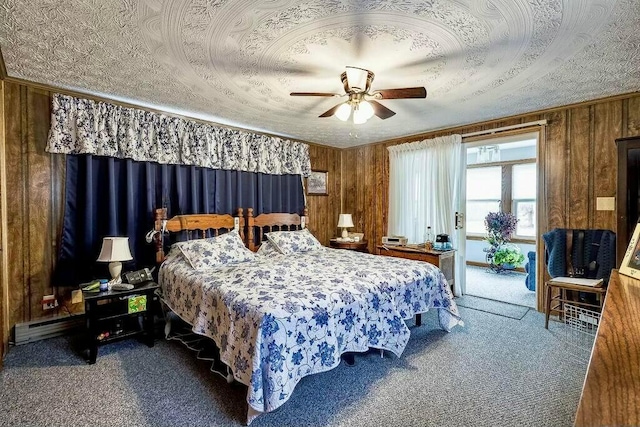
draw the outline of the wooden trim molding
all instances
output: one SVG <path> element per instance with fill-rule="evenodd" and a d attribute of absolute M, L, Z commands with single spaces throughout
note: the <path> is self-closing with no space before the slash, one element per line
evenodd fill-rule
<path fill-rule="evenodd" d="M 4 59 L 4 55 L 3 57 L 1 46 L 0 49 L 0 79 L 5 80 L 8 76 L 6 66 Z"/>
<path fill-rule="evenodd" d="M 533 117 L 544 117 L 553 115 L 552 113 L 564 112 L 566 110 L 610 102 L 620 101 L 638 96 L 640 90 L 628 93 L 574 103 L 551 108 L 524 113 L 487 121 L 464 124 L 455 127 L 435 129 L 426 132 L 358 146 L 357 148 L 362 148 L 371 145 L 381 145 L 388 146 L 441 136 L 464 132 L 472 129 L 483 128 L 488 128 L 493 125 L 499 125 L 506 122 L 514 122 L 520 119 L 532 120 Z M 549 126 L 550 122 L 548 120 L 547 125 L 541 125 L 530 128 L 524 128 L 492 134 L 471 137 L 463 139 L 463 143 L 472 142 L 484 139 L 493 138 L 500 136 L 505 136 L 515 133 L 529 133 L 537 131 L 543 131 L 544 126 Z"/>
<path fill-rule="evenodd" d="M 0 80 L 0 369 L 5 355 L 8 349 L 9 330 L 10 332 L 8 310 L 9 312 L 8 295 L 8 278 L 7 227 L 7 207 L 6 162 L 6 155 L 4 101 L 4 96 L 5 82 Z"/>
<path fill-rule="evenodd" d="M 544 296 L 543 287 L 547 277 L 546 266 L 544 260 L 544 244 L 542 238 L 542 234 L 549 230 L 547 211 L 546 192 L 546 175 L 545 171 L 546 163 L 545 158 L 547 125 L 543 125 L 539 132 L 537 151 L 537 205 L 536 228 L 537 232 L 536 241 L 536 281 L 537 311 L 543 312 L 544 308 Z"/>

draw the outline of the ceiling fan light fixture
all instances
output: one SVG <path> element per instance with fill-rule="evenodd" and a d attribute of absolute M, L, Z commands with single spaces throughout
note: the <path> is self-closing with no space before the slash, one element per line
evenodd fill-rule
<path fill-rule="evenodd" d="M 367 120 L 374 116 L 374 110 L 370 103 L 366 101 L 361 101 L 358 107 L 358 111 L 365 116 L 365 120 Z"/>
<path fill-rule="evenodd" d="M 361 91 L 365 90 L 367 83 L 368 70 L 363 69 L 358 67 L 346 66 L 346 72 L 349 85 L 352 89 L 357 89 Z"/>
<path fill-rule="evenodd" d="M 347 121 L 349 117 L 351 114 L 351 107 L 348 102 L 345 102 L 337 109 L 334 115 L 339 119 L 342 121 Z"/>
<path fill-rule="evenodd" d="M 348 101 L 337 104 L 318 116 L 322 118 L 335 116 L 342 121 L 347 121 L 351 118 L 353 124 L 362 124 L 375 115 L 383 120 L 393 117 L 396 113 L 382 104 L 377 100 L 397 99 L 426 98 L 427 93 L 425 87 L 409 87 L 371 91 L 371 85 L 375 76 L 372 71 L 357 67 L 347 66 L 345 71 L 340 74 L 340 78 L 343 84 L 345 93 L 342 95 L 334 93 L 320 92 L 291 92 L 290 96 L 312 96 L 323 97 L 348 96 Z"/>
<path fill-rule="evenodd" d="M 363 124 L 368 120 L 367 113 L 356 106 L 353 111 L 353 123 L 356 124 Z"/>

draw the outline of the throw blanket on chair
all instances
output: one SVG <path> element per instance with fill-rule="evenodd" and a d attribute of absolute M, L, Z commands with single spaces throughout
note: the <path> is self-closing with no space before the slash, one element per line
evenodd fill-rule
<path fill-rule="evenodd" d="M 571 261 L 574 267 L 583 269 L 584 273 L 581 277 L 596 279 L 602 278 L 607 285 L 611 270 L 615 268 L 616 238 L 615 233 L 609 230 L 596 229 L 592 230 L 583 230 L 573 229 L 573 233 Z M 542 236 L 546 247 L 545 253 L 548 271 L 551 277 L 565 276 L 568 274 L 567 267 L 567 229 L 555 228 Z M 581 241 L 578 237 L 579 232 L 584 232 L 584 237 Z"/>

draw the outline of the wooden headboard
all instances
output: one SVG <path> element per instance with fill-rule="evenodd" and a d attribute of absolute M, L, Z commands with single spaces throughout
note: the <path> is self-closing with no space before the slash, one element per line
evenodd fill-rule
<path fill-rule="evenodd" d="M 164 248 L 164 231 L 174 232 L 185 231 L 188 239 L 206 238 L 209 230 L 209 236 L 216 236 L 220 234 L 220 230 L 228 230 L 237 229 L 244 242 L 244 236 L 245 220 L 243 216 L 243 209 L 239 208 L 235 217 L 228 214 L 201 214 L 179 215 L 167 220 L 167 213 L 166 208 L 156 209 L 155 216 L 155 231 L 157 231 L 154 237 L 156 244 L 156 262 L 161 263 L 165 259 Z"/>
<path fill-rule="evenodd" d="M 250 250 L 255 251 L 259 248 L 265 232 L 280 230 L 296 230 L 306 228 L 308 221 L 308 210 L 305 206 L 303 216 L 293 213 L 277 213 L 261 214 L 254 217 L 252 208 L 247 208 L 246 223 L 247 228 L 246 239 L 246 245 Z"/>

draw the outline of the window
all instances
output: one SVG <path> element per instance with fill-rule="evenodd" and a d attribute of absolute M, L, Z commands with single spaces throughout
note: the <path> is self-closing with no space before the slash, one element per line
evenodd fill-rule
<path fill-rule="evenodd" d="M 536 221 L 536 167 L 535 163 L 529 163 L 527 164 L 517 164 L 512 166 L 512 201 L 513 207 L 512 211 L 516 216 L 519 221 L 516 228 L 516 236 L 531 237 L 535 237 L 536 233 L 535 227 Z"/>
<path fill-rule="evenodd" d="M 489 212 L 494 212 L 500 210 L 501 196 L 501 167 L 496 166 L 492 167 L 467 169 L 467 195 L 466 208 L 467 216 L 466 225 L 468 233 L 481 234 L 485 232 L 484 219 Z"/>
<path fill-rule="evenodd" d="M 473 148 L 468 150 L 466 221 L 467 234 L 471 236 L 484 237 L 486 233 L 484 219 L 489 212 L 505 211 L 514 213 L 519 220 L 514 238 L 533 240 L 536 235 L 536 197 L 537 191 L 536 164 L 531 156 L 535 156 L 535 140 L 516 143 L 493 145 L 489 146 L 494 152 L 490 159 L 480 155 L 485 153 L 484 147 Z"/>

